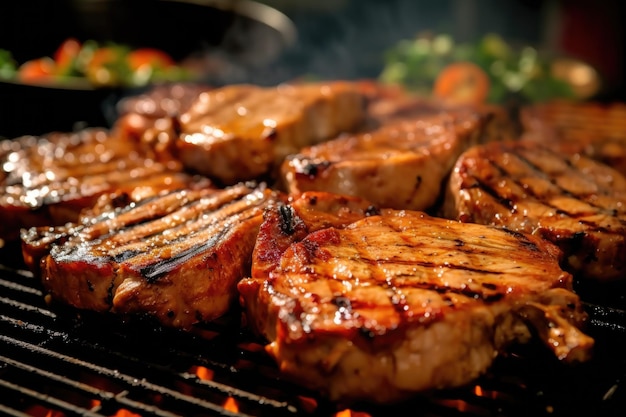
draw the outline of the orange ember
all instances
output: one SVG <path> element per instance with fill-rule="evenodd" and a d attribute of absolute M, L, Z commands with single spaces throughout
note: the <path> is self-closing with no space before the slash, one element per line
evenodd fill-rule
<path fill-rule="evenodd" d="M 303 409 L 308 413 L 312 413 L 316 410 L 318 405 L 316 400 L 310 397 L 298 396 L 298 400 L 299 399 Z"/>
<path fill-rule="evenodd" d="M 112 416 L 115 417 L 141 417 L 141 415 L 139 414 L 137 414 L 125 409 L 120 409 Z"/>
<path fill-rule="evenodd" d="M 25 412 L 27 415 L 35 417 L 65 417 L 65 414 L 59 411 L 54 411 L 42 406 L 38 405 L 34 405 L 26 409 Z"/>
<path fill-rule="evenodd" d="M 355 411 L 348 409 L 346 409 L 335 414 L 335 417 L 371 417 L 370 413 L 360 412 Z"/>
<path fill-rule="evenodd" d="M 201 366 L 195 366 L 192 370 L 192 372 L 196 374 L 201 380 L 205 380 L 208 381 L 213 380 L 214 375 L 213 371 L 205 367 Z"/>
<path fill-rule="evenodd" d="M 223 408 L 229 411 L 233 412 L 237 412 L 239 411 L 239 407 L 236 401 L 233 397 L 228 397 L 224 403 Z"/>
<path fill-rule="evenodd" d="M 476 385 L 474 389 L 474 394 L 479 397 L 485 396 L 484 395 L 482 388 L 478 385 Z"/>

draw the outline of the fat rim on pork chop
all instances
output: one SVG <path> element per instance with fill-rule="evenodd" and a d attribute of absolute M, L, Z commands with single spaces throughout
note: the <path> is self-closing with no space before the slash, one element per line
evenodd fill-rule
<path fill-rule="evenodd" d="M 528 342 L 536 333 L 559 359 L 566 361 L 587 360 L 594 341 L 579 330 L 587 318 L 578 297 L 572 290 L 572 276 L 559 267 L 557 246 L 537 237 L 504 229 L 431 217 L 422 212 L 385 209 L 350 223 L 328 220 L 324 229 L 320 223 L 308 229 L 307 223 L 320 199 L 332 200 L 335 196 L 318 194 L 314 200 L 295 200 L 292 204 L 273 207 L 266 213 L 253 258 L 252 277 L 242 280 L 238 286 L 248 325 L 270 342 L 265 349 L 277 362 L 284 375 L 335 400 L 362 400 L 386 403 L 402 399 L 417 392 L 463 385 L 475 379 L 488 369 L 496 355 L 515 342 Z M 326 202 L 319 211 L 327 220 L 334 215 L 324 210 L 337 206 Z"/>

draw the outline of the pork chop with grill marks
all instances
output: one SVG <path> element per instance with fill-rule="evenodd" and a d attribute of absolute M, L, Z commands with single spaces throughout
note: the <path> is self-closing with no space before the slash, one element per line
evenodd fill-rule
<path fill-rule="evenodd" d="M 316 201 L 304 198 L 289 205 L 273 207 L 266 215 L 253 256 L 252 277 L 242 280 L 238 285 L 248 324 L 270 342 L 265 349 L 277 362 L 284 375 L 312 389 L 319 390 L 334 400 L 361 400 L 385 403 L 395 401 L 420 391 L 459 386 L 468 383 L 486 371 L 496 356 L 513 342 L 528 342 L 536 332 L 559 359 L 568 362 L 588 359 L 594 341 L 579 330 L 587 318 L 578 297 L 572 290 L 572 276 L 559 267 L 559 248 L 538 237 L 504 229 L 431 217 L 421 212 L 384 209 L 378 214 L 369 210 L 360 214 L 354 210 L 346 223 L 333 215 L 338 205 L 327 203 L 320 208 L 324 223 L 315 222 Z M 303 233 L 312 219 L 312 227 Z"/>
<path fill-rule="evenodd" d="M 381 126 L 371 131 L 352 135 L 346 135 L 324 143 L 305 148 L 298 153 L 287 157 L 281 168 L 281 176 L 287 190 L 294 194 L 312 190 L 325 191 L 362 197 L 381 207 L 423 210 L 429 209 L 438 201 L 444 182 L 458 156 L 470 146 L 480 141 L 488 116 L 469 108 L 453 110 L 447 110 L 426 104 L 418 110 L 414 108 L 410 116 L 384 121 Z"/>
<path fill-rule="evenodd" d="M 536 234 L 558 245 L 565 254 L 564 267 L 576 276 L 603 281 L 619 280 L 626 277 L 626 178 L 612 168 L 583 156 L 563 154 L 532 140 L 521 140 L 490 143 L 472 148 L 460 157 L 451 175 L 444 208 L 445 216 L 463 221 L 507 227 L 514 230 Z"/>
<path fill-rule="evenodd" d="M 552 147 L 558 151 L 573 155 L 578 154 L 584 155 L 600 161 L 618 170 L 622 175 L 626 175 L 626 103 L 613 103 L 554 101 L 521 108 L 520 120 L 524 129 L 524 137 Z"/>
<path fill-rule="evenodd" d="M 272 175 L 284 158 L 302 148 L 334 137 L 340 133 L 358 128 L 365 119 L 365 96 L 359 92 L 356 86 L 348 82 L 295 85 L 285 85 L 267 88 L 249 85 L 237 85 L 227 86 L 200 94 L 189 110 L 180 116 L 180 138 L 176 143 L 176 154 L 186 167 L 227 184 Z"/>
<path fill-rule="evenodd" d="M 94 215 L 82 217 L 82 223 L 58 228 L 33 228 L 24 232 L 22 238 L 25 258 L 32 259 L 31 265 L 38 263 L 44 288 L 55 299 L 80 309 L 117 313 L 123 316 L 141 315 L 153 317 L 166 326 L 188 329 L 198 322 L 206 322 L 223 315 L 237 298 L 236 282 L 249 274 L 252 251 L 262 219 L 263 209 L 278 195 L 262 186 L 254 188 L 241 184 L 224 189 L 191 189 L 171 191 L 127 205 L 115 205 L 111 211 L 97 210 Z M 48 247 L 50 252 L 41 254 Z"/>
<path fill-rule="evenodd" d="M 133 142 L 112 138 L 107 130 L 92 128 L 73 133 L 55 133 L 40 137 L 27 136 L 0 142 L 0 164 L 2 168 L 0 176 L 0 238 L 11 241 L 19 239 L 19 230 L 24 227 L 56 225 L 76 221 L 81 210 L 93 205 L 101 195 L 117 190 L 131 192 L 134 198 L 155 194 L 161 190 L 186 187 L 196 183 L 203 188 L 210 182 L 206 179 L 197 179 L 183 172 L 181 164 L 173 160 L 157 162 L 152 158 L 150 151 Z"/>

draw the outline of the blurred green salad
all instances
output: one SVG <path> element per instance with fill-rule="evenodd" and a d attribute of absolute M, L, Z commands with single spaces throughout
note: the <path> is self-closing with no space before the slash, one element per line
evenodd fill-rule
<path fill-rule="evenodd" d="M 101 44 L 93 40 L 81 42 L 73 38 L 68 38 L 61 43 L 51 56 L 40 57 L 18 64 L 8 50 L 0 49 L 0 80 L 16 81 L 28 84 L 40 84 L 50 86 L 85 86 L 92 87 L 115 86 L 142 86 L 154 81 L 183 81 L 190 80 L 197 76 L 193 71 L 178 64 L 164 51 L 152 48 L 141 48 L 133 49 L 126 45 L 111 43 Z"/>
<path fill-rule="evenodd" d="M 451 35 L 439 34 L 437 35 L 421 35 L 413 39 L 400 41 L 386 52 L 384 68 L 380 75 L 380 82 L 403 85 L 411 92 L 428 95 L 435 91 L 441 94 L 476 94 L 491 103 L 501 103 L 513 97 L 523 101 L 536 102 L 559 98 L 577 98 L 570 82 L 553 74 L 553 58 L 530 46 L 514 47 L 498 35 L 488 34 L 475 42 L 457 43 Z M 485 89 L 485 91 L 474 91 L 478 89 Z"/>

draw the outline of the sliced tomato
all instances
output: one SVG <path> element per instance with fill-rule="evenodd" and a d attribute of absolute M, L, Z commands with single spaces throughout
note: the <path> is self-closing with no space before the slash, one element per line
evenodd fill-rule
<path fill-rule="evenodd" d="M 155 68 L 167 68 L 173 66 L 175 63 L 173 59 L 165 52 L 157 49 L 149 48 L 142 48 L 131 51 L 128 55 L 127 59 L 129 67 L 133 72 L 143 66 L 149 66 Z"/>
<path fill-rule="evenodd" d="M 31 60 L 24 63 L 18 68 L 18 79 L 23 82 L 35 82 L 48 79 L 56 74 L 56 66 L 54 61 L 48 57 Z"/>
<path fill-rule="evenodd" d="M 488 76 L 484 70 L 477 65 L 470 62 L 463 61 L 451 64 L 444 68 L 439 74 L 434 83 L 433 92 L 434 96 L 441 99 L 458 104 L 477 104 L 484 103 L 488 97 L 490 86 L 490 81 Z"/>
<path fill-rule="evenodd" d="M 68 38 L 58 47 L 53 56 L 53 58 L 56 64 L 58 69 L 61 73 L 65 72 L 73 65 L 79 54 L 81 50 L 82 46 L 80 42 L 76 39 L 72 38 Z"/>

